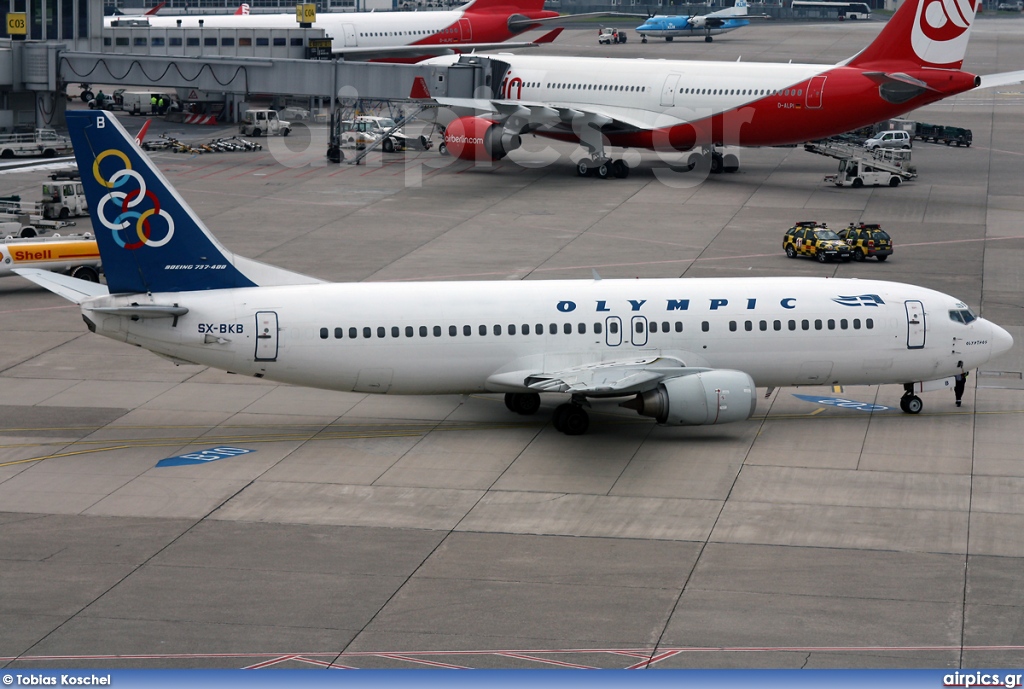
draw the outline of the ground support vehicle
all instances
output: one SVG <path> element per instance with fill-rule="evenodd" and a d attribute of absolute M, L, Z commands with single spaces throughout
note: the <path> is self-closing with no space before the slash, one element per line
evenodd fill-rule
<path fill-rule="evenodd" d="M 625 31 L 609 27 L 603 27 L 599 29 L 598 40 L 600 44 L 608 44 L 627 43 L 627 35 Z"/>
<path fill-rule="evenodd" d="M 52 129 L 36 129 L 33 133 L 7 134 L 0 135 L 0 158 L 8 158 L 32 156 L 55 157 L 59 155 L 70 155 L 73 151 L 70 139 L 59 135 Z"/>
<path fill-rule="evenodd" d="M 11 237 L 34 238 L 40 234 L 76 225 L 74 221 L 56 220 L 45 218 L 40 204 L 22 202 L 19 195 L 0 197 L 0 225 L 3 237 Z"/>
<path fill-rule="evenodd" d="M 401 127 L 393 118 L 362 115 L 355 118 L 354 123 L 368 123 L 372 125 L 371 131 L 380 142 L 381 149 L 385 152 L 391 152 L 403 150 L 410 148 L 418 150 L 429 150 L 432 146 L 432 142 L 426 136 L 412 137 L 407 136 Z"/>
<path fill-rule="evenodd" d="M 14 275 L 13 268 L 34 268 L 64 273 L 83 280 L 98 282 L 102 270 L 99 251 L 95 239 L 87 234 L 61 237 L 10 238 L 0 241 L 0 276 Z"/>
<path fill-rule="evenodd" d="M 809 152 L 839 159 L 838 174 L 825 176 L 825 181 L 840 186 L 851 186 L 857 188 L 867 185 L 886 185 L 894 187 L 917 177 L 916 168 L 910 164 L 911 151 L 907 149 L 878 148 L 868 152 L 857 146 L 841 141 L 826 140 L 806 143 L 803 147 Z"/>
<path fill-rule="evenodd" d="M 79 217 L 89 215 L 87 203 L 81 181 L 65 181 L 56 183 L 43 183 L 42 188 L 42 199 L 39 205 L 43 218 L 48 220 L 57 219 L 63 220 L 72 217 Z"/>
<path fill-rule="evenodd" d="M 247 110 L 243 115 L 239 125 L 239 132 L 244 136 L 270 136 L 275 135 L 286 136 L 290 134 L 292 127 L 290 122 L 279 119 L 277 111 L 273 110 Z"/>
<path fill-rule="evenodd" d="M 931 124 L 917 122 L 915 126 L 914 137 L 923 141 L 931 141 L 937 143 L 944 143 L 948 146 L 954 144 L 958 146 L 970 146 L 973 141 L 973 135 L 972 130 L 965 128 Z"/>
<path fill-rule="evenodd" d="M 822 263 L 832 260 L 849 261 L 852 255 L 850 246 L 825 224 L 814 221 L 799 222 L 787 231 L 783 240 L 783 248 L 789 258 L 804 256 L 815 258 Z"/>
<path fill-rule="evenodd" d="M 876 223 L 862 223 L 856 224 L 852 223 L 846 228 L 840 230 L 837 235 L 851 246 L 853 260 L 862 261 L 869 257 L 873 257 L 883 263 L 893 252 L 894 245 L 889 234 L 882 230 L 880 225 Z"/>

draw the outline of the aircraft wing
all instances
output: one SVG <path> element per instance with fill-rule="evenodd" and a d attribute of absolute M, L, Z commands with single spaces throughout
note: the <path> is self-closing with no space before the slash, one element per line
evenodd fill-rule
<path fill-rule="evenodd" d="M 76 304 L 80 304 L 86 299 L 93 297 L 106 295 L 110 292 L 105 285 L 83 280 L 59 273 L 33 268 L 14 268 L 13 272 L 24 277 L 54 293 Z"/>
<path fill-rule="evenodd" d="M 599 129 L 606 127 L 628 130 L 650 129 L 650 125 L 642 120 L 622 113 L 591 106 L 560 106 L 554 103 L 532 102 L 513 100 L 470 99 L 440 97 L 433 99 L 437 104 L 459 110 L 471 110 L 478 114 L 488 113 L 496 116 L 502 121 L 512 118 L 520 119 L 528 125 L 524 131 L 530 131 L 543 126 L 553 126 L 557 125 L 578 126 L 590 125 Z"/>
<path fill-rule="evenodd" d="M 351 58 L 359 61 L 382 58 L 395 57 L 436 57 L 454 54 L 537 47 L 545 43 L 551 42 L 563 30 L 559 28 L 540 37 L 534 41 L 528 42 L 510 42 L 470 43 L 437 45 L 429 44 L 383 47 L 344 47 L 332 49 L 332 55 L 344 58 Z"/>
<path fill-rule="evenodd" d="M 591 12 L 538 19 L 531 19 L 524 16 L 513 15 L 508 21 L 508 27 L 510 31 L 521 31 L 536 25 L 553 24 L 573 22 L 581 18 L 596 17 L 642 17 L 646 18 L 650 15 L 645 14 L 621 12 Z"/>
<path fill-rule="evenodd" d="M 661 356 L 653 356 L 619 360 L 599 362 L 553 371 L 531 371 L 525 370 L 496 374 L 488 379 L 488 388 L 498 390 L 527 387 L 538 392 L 558 392 L 597 397 L 613 397 L 630 395 L 653 389 L 663 380 L 705 371 L 709 369 L 687 367 L 678 359 Z"/>
<path fill-rule="evenodd" d="M 988 75 L 982 75 L 980 78 L 980 83 L 975 89 L 983 89 L 1024 83 L 1024 70 L 1019 71 L 1009 72 Z"/>

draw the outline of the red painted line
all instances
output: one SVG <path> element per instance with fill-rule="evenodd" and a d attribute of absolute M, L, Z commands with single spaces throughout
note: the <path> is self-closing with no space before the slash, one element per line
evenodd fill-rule
<path fill-rule="evenodd" d="M 433 667 L 438 667 L 450 669 L 469 669 L 468 667 L 414 658 L 398 654 L 374 654 L 381 657 L 405 661 L 411 663 L 425 665 Z"/>
<path fill-rule="evenodd" d="M 265 175 L 265 177 L 272 177 L 287 171 L 295 169 L 285 166 L 281 166 L 281 169 L 275 172 Z"/>
<path fill-rule="evenodd" d="M 535 662 L 563 667 L 578 669 L 599 669 L 593 666 L 569 663 L 550 659 L 541 658 L 529 655 L 507 652 L 501 652 L 496 654 L 503 657 L 516 658 Z"/>
<path fill-rule="evenodd" d="M 659 654 L 645 661 L 629 666 L 624 669 L 641 669 L 649 667 L 660 661 L 677 655 L 681 651 L 677 650 L 671 650 Z"/>
<path fill-rule="evenodd" d="M 186 172 L 177 173 L 179 177 L 189 175 L 213 166 L 218 164 L 217 162 L 213 162 L 208 165 L 201 166 L 190 169 Z"/>
<path fill-rule="evenodd" d="M 349 165 L 346 163 L 339 164 L 342 166 L 339 170 L 328 175 L 328 177 L 332 177 L 336 175 L 341 174 L 350 170 L 353 166 Z"/>
<path fill-rule="evenodd" d="M 295 660 L 309 664 L 319 666 L 328 669 L 348 670 L 359 669 L 353 666 L 341 665 L 332 662 L 327 662 L 311 658 L 306 658 L 298 655 Z"/>
<path fill-rule="evenodd" d="M 247 170 L 238 174 L 227 178 L 228 180 L 232 180 L 245 175 L 249 174 L 253 174 L 252 170 Z"/>
<path fill-rule="evenodd" d="M 282 656 L 244 667 L 241 669 L 258 669 L 268 667 L 297 658 L 297 655 L 285 655 L 287 656 Z"/>
<path fill-rule="evenodd" d="M 322 167 L 310 167 L 312 168 L 308 171 L 295 176 L 295 178 L 303 177 L 303 176 L 319 171 L 323 169 Z"/>

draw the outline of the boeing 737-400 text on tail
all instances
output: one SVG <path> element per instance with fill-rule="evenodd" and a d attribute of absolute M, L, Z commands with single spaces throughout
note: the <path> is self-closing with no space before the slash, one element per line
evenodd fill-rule
<path fill-rule="evenodd" d="M 469 161 L 499 160 L 520 145 L 525 133 L 581 143 L 591 155 L 578 164 L 579 175 L 626 176 L 630 170 L 623 161 L 606 155 L 605 146 L 673 152 L 700 151 L 712 172 L 735 171 L 740 164 L 736 155 L 722 155 L 715 146 L 771 146 L 797 144 L 838 134 L 887 119 L 971 89 L 1020 82 L 1021 72 L 981 77 L 961 70 L 977 0 L 905 0 L 873 42 L 861 52 L 837 65 L 688 61 L 506 55 L 490 58 L 475 56 L 433 58 L 428 64 L 480 64 L 480 72 L 489 78 L 490 97 L 451 98 L 441 94 L 437 85 L 416 82 L 411 97 L 431 100 L 454 111 L 457 116 L 446 129 L 445 145 L 451 154 Z"/>
<path fill-rule="evenodd" d="M 105 286 L 43 271 L 16 271 L 79 305 L 86 323 L 93 332 L 145 348 L 175 362 L 197 364 L 287 383 L 344 391 L 387 394 L 505 393 L 507 407 L 524 415 L 538 411 L 542 392 L 569 393 L 570 401 L 555 408 L 554 426 L 567 434 L 582 434 L 588 426 L 587 400 L 618 397 L 624 406 L 669 425 L 704 425 L 746 420 L 754 412 L 758 386 L 904 383 L 903 410 L 916 414 L 923 404 L 913 391 L 916 383 L 940 380 L 983 364 L 1012 346 L 1012 336 L 953 297 L 928 289 L 893 282 L 815 278 L 754 278 L 378 283 L 327 283 L 238 256 L 222 247 L 112 114 L 94 110 L 66 114 L 108 282 Z"/>

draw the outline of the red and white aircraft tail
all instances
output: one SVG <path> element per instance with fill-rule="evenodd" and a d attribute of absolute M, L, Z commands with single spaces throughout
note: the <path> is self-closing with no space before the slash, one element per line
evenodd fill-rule
<path fill-rule="evenodd" d="M 249 4 L 243 3 L 238 7 L 234 13 L 234 15 L 238 16 L 249 15 L 250 13 L 250 8 Z"/>
<path fill-rule="evenodd" d="M 914 6 L 910 12 L 903 8 L 892 17 L 875 40 L 864 50 L 846 62 L 847 66 L 867 68 L 878 66 L 892 69 L 905 63 L 919 67 L 959 70 L 962 66 L 968 43 L 970 31 L 980 0 L 919 0 L 905 4 Z"/>

